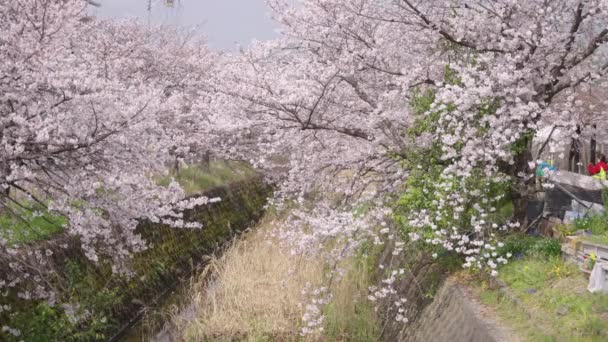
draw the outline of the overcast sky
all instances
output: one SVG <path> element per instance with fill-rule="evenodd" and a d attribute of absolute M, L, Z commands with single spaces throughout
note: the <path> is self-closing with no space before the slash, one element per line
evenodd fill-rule
<path fill-rule="evenodd" d="M 150 0 L 152 5 L 150 19 L 152 23 L 163 24 L 177 24 L 183 26 L 189 26 L 202 25 L 202 32 L 207 36 L 210 46 L 223 49 L 236 50 L 236 42 L 246 47 L 253 39 L 262 40 L 272 39 L 277 36 L 276 25 L 270 17 L 270 11 L 263 0 L 173 0 L 175 4 L 172 8 L 165 5 L 169 0 Z M 95 0 L 102 5 L 98 8 L 91 8 L 91 13 L 105 17 L 140 17 L 144 22 L 148 22 L 148 0 Z"/>

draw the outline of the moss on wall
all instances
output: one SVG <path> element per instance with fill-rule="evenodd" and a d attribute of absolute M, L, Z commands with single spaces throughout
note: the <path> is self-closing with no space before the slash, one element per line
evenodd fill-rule
<path fill-rule="evenodd" d="M 150 244 L 150 248 L 134 257 L 132 268 L 135 275 L 129 278 L 113 276 L 110 265 L 104 264 L 95 265 L 87 260 L 78 247 L 78 243 L 65 236 L 59 236 L 55 240 L 46 242 L 44 247 L 53 250 L 53 259 L 49 267 L 53 267 L 60 287 L 58 298 L 60 303 L 70 302 L 70 306 L 50 305 L 45 302 L 24 301 L 9 293 L 10 311 L 0 314 L 0 326 L 6 325 L 21 331 L 21 336 L 17 337 L 0 332 L 0 340 L 31 341 L 97 341 L 109 339 L 144 308 L 150 305 L 164 293 L 175 286 L 179 279 L 188 276 L 205 255 L 210 254 L 237 233 L 245 229 L 260 218 L 271 190 L 258 176 L 224 186 L 220 186 L 204 192 L 207 197 L 221 197 L 221 202 L 185 211 L 184 218 L 202 223 L 203 229 L 176 229 L 147 222 L 140 224 L 138 231 Z M 59 247 L 68 243 L 67 249 Z"/>

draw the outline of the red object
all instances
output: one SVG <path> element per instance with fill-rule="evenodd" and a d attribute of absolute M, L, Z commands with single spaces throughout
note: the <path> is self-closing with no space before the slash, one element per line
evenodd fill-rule
<path fill-rule="evenodd" d="M 596 164 L 590 163 L 588 166 L 588 170 L 590 175 L 594 175 L 600 173 L 601 169 L 608 172 L 608 164 L 604 162 L 601 161 Z"/>

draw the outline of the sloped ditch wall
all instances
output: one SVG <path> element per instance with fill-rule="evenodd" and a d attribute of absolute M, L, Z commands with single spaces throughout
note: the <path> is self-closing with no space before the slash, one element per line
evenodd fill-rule
<path fill-rule="evenodd" d="M 42 250 L 50 249 L 53 253 L 49 266 L 67 285 L 57 298 L 69 298 L 74 305 L 67 307 L 58 305 L 52 306 L 46 303 L 21 300 L 12 294 L 6 294 L 13 310 L 0 313 L 0 326 L 6 325 L 21 331 L 21 335 L 17 338 L 5 333 L 0 333 L 0 340 L 51 341 L 104 341 L 110 339 L 138 316 L 143 309 L 154 304 L 157 299 L 183 279 L 189 276 L 194 268 L 205 256 L 214 252 L 218 247 L 238 233 L 254 224 L 263 214 L 265 204 L 272 190 L 260 176 L 212 189 L 201 194 L 210 198 L 220 197 L 222 201 L 183 212 L 185 219 L 202 223 L 203 229 L 176 229 L 152 223 L 141 223 L 138 230 L 151 247 L 135 256 L 132 266 L 135 276 L 127 278 L 113 276 L 109 265 L 97 265 L 87 260 L 78 247 L 78 242 L 63 235 L 37 246 Z"/>
<path fill-rule="evenodd" d="M 456 341 L 479 342 L 495 342 L 504 341 L 502 329 L 492 321 L 484 318 L 482 306 L 469 295 L 465 289 L 450 279 L 450 275 L 456 270 L 461 268 L 460 264 L 448 257 L 435 259 L 427 252 L 415 248 L 405 249 L 406 253 L 397 257 L 391 255 L 395 247 L 388 245 L 378 259 L 379 264 L 388 270 L 403 268 L 406 270 L 405 275 L 393 284 L 393 288 L 397 292 L 396 296 L 389 296 L 381 301 L 377 312 L 382 326 L 381 340 L 388 342 L 398 341 L 403 342 L 451 342 Z M 403 307 L 406 311 L 401 314 L 410 320 L 406 323 L 396 321 L 398 311 L 394 304 L 395 298 L 405 298 L 407 301 Z"/>
<path fill-rule="evenodd" d="M 418 342 L 427 341 L 446 342 L 451 341 L 488 342 L 497 342 L 503 340 L 497 337 L 496 328 L 492 327 L 482 316 L 482 312 L 479 305 L 467 294 L 465 289 L 455 283 L 448 280 L 441 287 L 430 304 L 424 308 L 419 317 L 410 324 L 404 331 L 401 341 L 407 341 Z"/>

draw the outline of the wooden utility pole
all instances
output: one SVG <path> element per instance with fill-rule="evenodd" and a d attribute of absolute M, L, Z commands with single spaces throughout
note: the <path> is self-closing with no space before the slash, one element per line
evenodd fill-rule
<path fill-rule="evenodd" d="M 148 8 L 147 6 L 148 14 L 148 27 L 150 27 L 151 21 L 151 14 L 152 4 L 152 0 L 148 0 Z"/>

